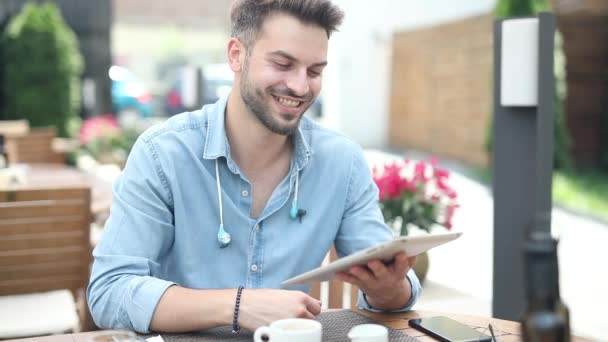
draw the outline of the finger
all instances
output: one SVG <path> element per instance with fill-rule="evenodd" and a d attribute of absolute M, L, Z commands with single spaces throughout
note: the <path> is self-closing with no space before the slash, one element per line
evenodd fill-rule
<path fill-rule="evenodd" d="M 319 315 L 321 312 L 321 303 L 317 300 L 311 297 L 310 296 L 310 300 L 308 302 L 306 307 L 308 311 L 314 315 L 315 316 Z"/>
<path fill-rule="evenodd" d="M 361 286 L 361 281 L 356 277 L 354 275 L 342 272 L 340 272 L 336 274 L 336 279 L 345 282 L 355 285 L 359 287 Z"/>
<path fill-rule="evenodd" d="M 374 279 L 374 276 L 372 272 L 365 269 L 365 268 L 357 266 L 355 266 L 350 268 L 350 274 L 358 278 L 359 281 L 364 282 L 369 282 Z"/>
<path fill-rule="evenodd" d="M 393 268 L 394 272 L 400 276 L 404 276 L 410 268 L 409 259 L 404 253 L 400 253 L 400 254 L 396 256 L 395 261 Z"/>
<path fill-rule="evenodd" d="M 408 262 L 410 266 L 410 268 L 415 266 L 415 265 L 417 262 L 417 256 L 413 256 L 408 258 Z"/>
<path fill-rule="evenodd" d="M 337 280 L 346 282 L 350 275 L 344 272 L 337 272 L 335 275 L 335 279 Z"/>
<path fill-rule="evenodd" d="M 308 308 L 305 308 L 301 310 L 297 310 L 300 312 L 296 313 L 296 318 L 303 318 L 312 319 L 316 319 L 316 315 L 315 315 L 308 310 Z"/>
<path fill-rule="evenodd" d="M 407 258 L 405 253 L 403 252 L 399 252 L 401 253 L 396 254 L 393 258 L 389 264 L 385 264 L 388 268 L 394 271 L 397 263 L 403 258 Z"/>
<path fill-rule="evenodd" d="M 314 301 L 316 304 L 317 302 L 317 305 L 321 306 L 322 304 L 321 300 L 315 298 L 310 296 L 310 299 Z"/>
<path fill-rule="evenodd" d="M 312 314 L 311 312 L 307 311 L 305 315 L 304 314 L 302 318 L 305 318 L 315 320 L 317 319 L 317 315 Z"/>
<path fill-rule="evenodd" d="M 390 273 L 389 269 L 379 260 L 373 260 L 369 262 L 368 263 L 368 267 L 376 278 L 380 278 L 385 277 Z"/>

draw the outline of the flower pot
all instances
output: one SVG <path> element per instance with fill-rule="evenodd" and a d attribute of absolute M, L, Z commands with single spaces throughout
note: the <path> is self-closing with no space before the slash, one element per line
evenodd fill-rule
<path fill-rule="evenodd" d="M 429 267 L 429 257 L 427 252 L 423 252 L 417 256 L 417 260 L 415 266 L 413 267 L 414 271 L 419 279 L 421 284 L 424 284 Z"/>
<path fill-rule="evenodd" d="M 421 284 L 423 284 L 429 269 L 429 257 L 427 252 L 423 252 L 417 256 L 417 261 L 413 268 Z M 395 239 L 396 238 L 400 237 L 402 223 L 399 219 L 390 223 L 386 223 L 392 228 Z M 413 235 L 427 234 L 419 228 L 410 223 L 407 231 L 412 232 Z"/>

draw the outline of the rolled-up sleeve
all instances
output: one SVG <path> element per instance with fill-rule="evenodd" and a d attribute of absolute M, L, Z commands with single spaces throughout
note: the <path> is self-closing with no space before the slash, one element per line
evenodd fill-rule
<path fill-rule="evenodd" d="M 378 189 L 373 181 L 368 163 L 360 150 L 355 148 L 352 159 L 350 173 L 350 177 L 345 205 L 344 213 L 336 241 L 336 246 L 339 257 L 345 256 L 388 240 L 393 239 L 393 233 L 385 223 L 378 202 Z M 405 311 L 411 309 L 421 295 L 422 290 L 419 280 L 414 271 L 410 270 L 406 275 L 412 287 L 412 295 L 410 301 L 396 312 Z M 364 298 L 363 294 L 359 289 L 358 307 L 376 312 L 381 311 L 370 306 Z"/>
<path fill-rule="evenodd" d="M 412 292 L 410 300 L 406 304 L 405 306 L 399 309 L 390 312 L 402 312 L 410 310 L 414 305 L 420 296 L 422 289 L 421 285 L 413 269 L 410 269 L 406 276 L 411 286 Z M 377 309 L 371 306 L 367 301 L 362 291 L 358 290 L 358 296 L 357 307 L 363 309 L 374 312 L 384 312 L 384 310 Z"/>
<path fill-rule="evenodd" d="M 175 283 L 155 277 L 160 267 L 159 259 L 169 250 L 174 238 L 172 199 L 169 185 L 162 171 L 158 156 L 151 141 L 142 136 L 138 140 L 133 148 L 126 166 L 123 172 L 114 183 L 111 213 L 104 229 L 102 239 L 95 248 L 93 253 L 94 261 L 89 285 L 87 289 L 87 300 L 94 321 L 101 328 L 124 328 L 144 333 L 149 331 L 150 323 L 158 302 L 168 287 Z"/>

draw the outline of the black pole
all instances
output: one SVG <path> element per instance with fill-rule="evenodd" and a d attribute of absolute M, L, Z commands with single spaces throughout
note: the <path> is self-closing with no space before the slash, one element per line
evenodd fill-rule
<path fill-rule="evenodd" d="M 555 19 L 553 14 L 544 12 L 539 14 L 539 45 L 538 58 L 539 62 L 538 87 L 538 106 L 537 111 L 538 119 L 537 126 L 536 187 L 535 191 L 536 199 L 536 219 L 533 229 L 551 233 L 552 187 L 553 154 L 554 142 L 554 125 L 555 117 L 554 113 L 555 95 L 554 68 L 554 49 Z"/>
<path fill-rule="evenodd" d="M 496 20 L 494 30 L 494 121 L 493 148 L 494 239 L 493 282 L 493 317 L 519 321 L 525 307 L 524 276 L 522 248 L 528 232 L 532 228 L 550 232 L 552 159 L 553 139 L 553 94 L 554 90 L 553 73 L 553 51 L 554 23 L 553 14 L 543 13 L 538 16 L 539 24 L 538 106 L 530 107 L 506 107 L 501 105 L 501 58 L 502 26 L 503 20 Z"/>

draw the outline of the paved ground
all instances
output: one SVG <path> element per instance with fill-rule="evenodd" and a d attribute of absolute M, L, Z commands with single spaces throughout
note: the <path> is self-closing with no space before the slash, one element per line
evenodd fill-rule
<path fill-rule="evenodd" d="M 422 299 L 417 305 L 416 309 L 455 312 L 486 316 L 491 315 L 492 281 L 493 201 L 490 188 L 464 175 L 470 174 L 462 164 L 441 160 L 440 165 L 452 171 L 451 182 L 458 192 L 461 206 L 454 219 L 454 229 L 465 233 L 460 239 L 430 251 L 430 267 Z M 558 208 L 553 209 L 553 234 L 560 237 L 559 253 L 560 275 L 560 285 L 563 299 L 570 308 L 573 331 L 578 335 L 608 342 L 608 316 L 605 312 L 608 308 L 608 230 L 608 224 L 574 214 Z M 382 161 L 396 154 L 371 150 L 367 150 L 366 155 L 370 161 Z M 403 153 L 415 159 L 427 159 L 426 155 L 410 152 Z"/>

